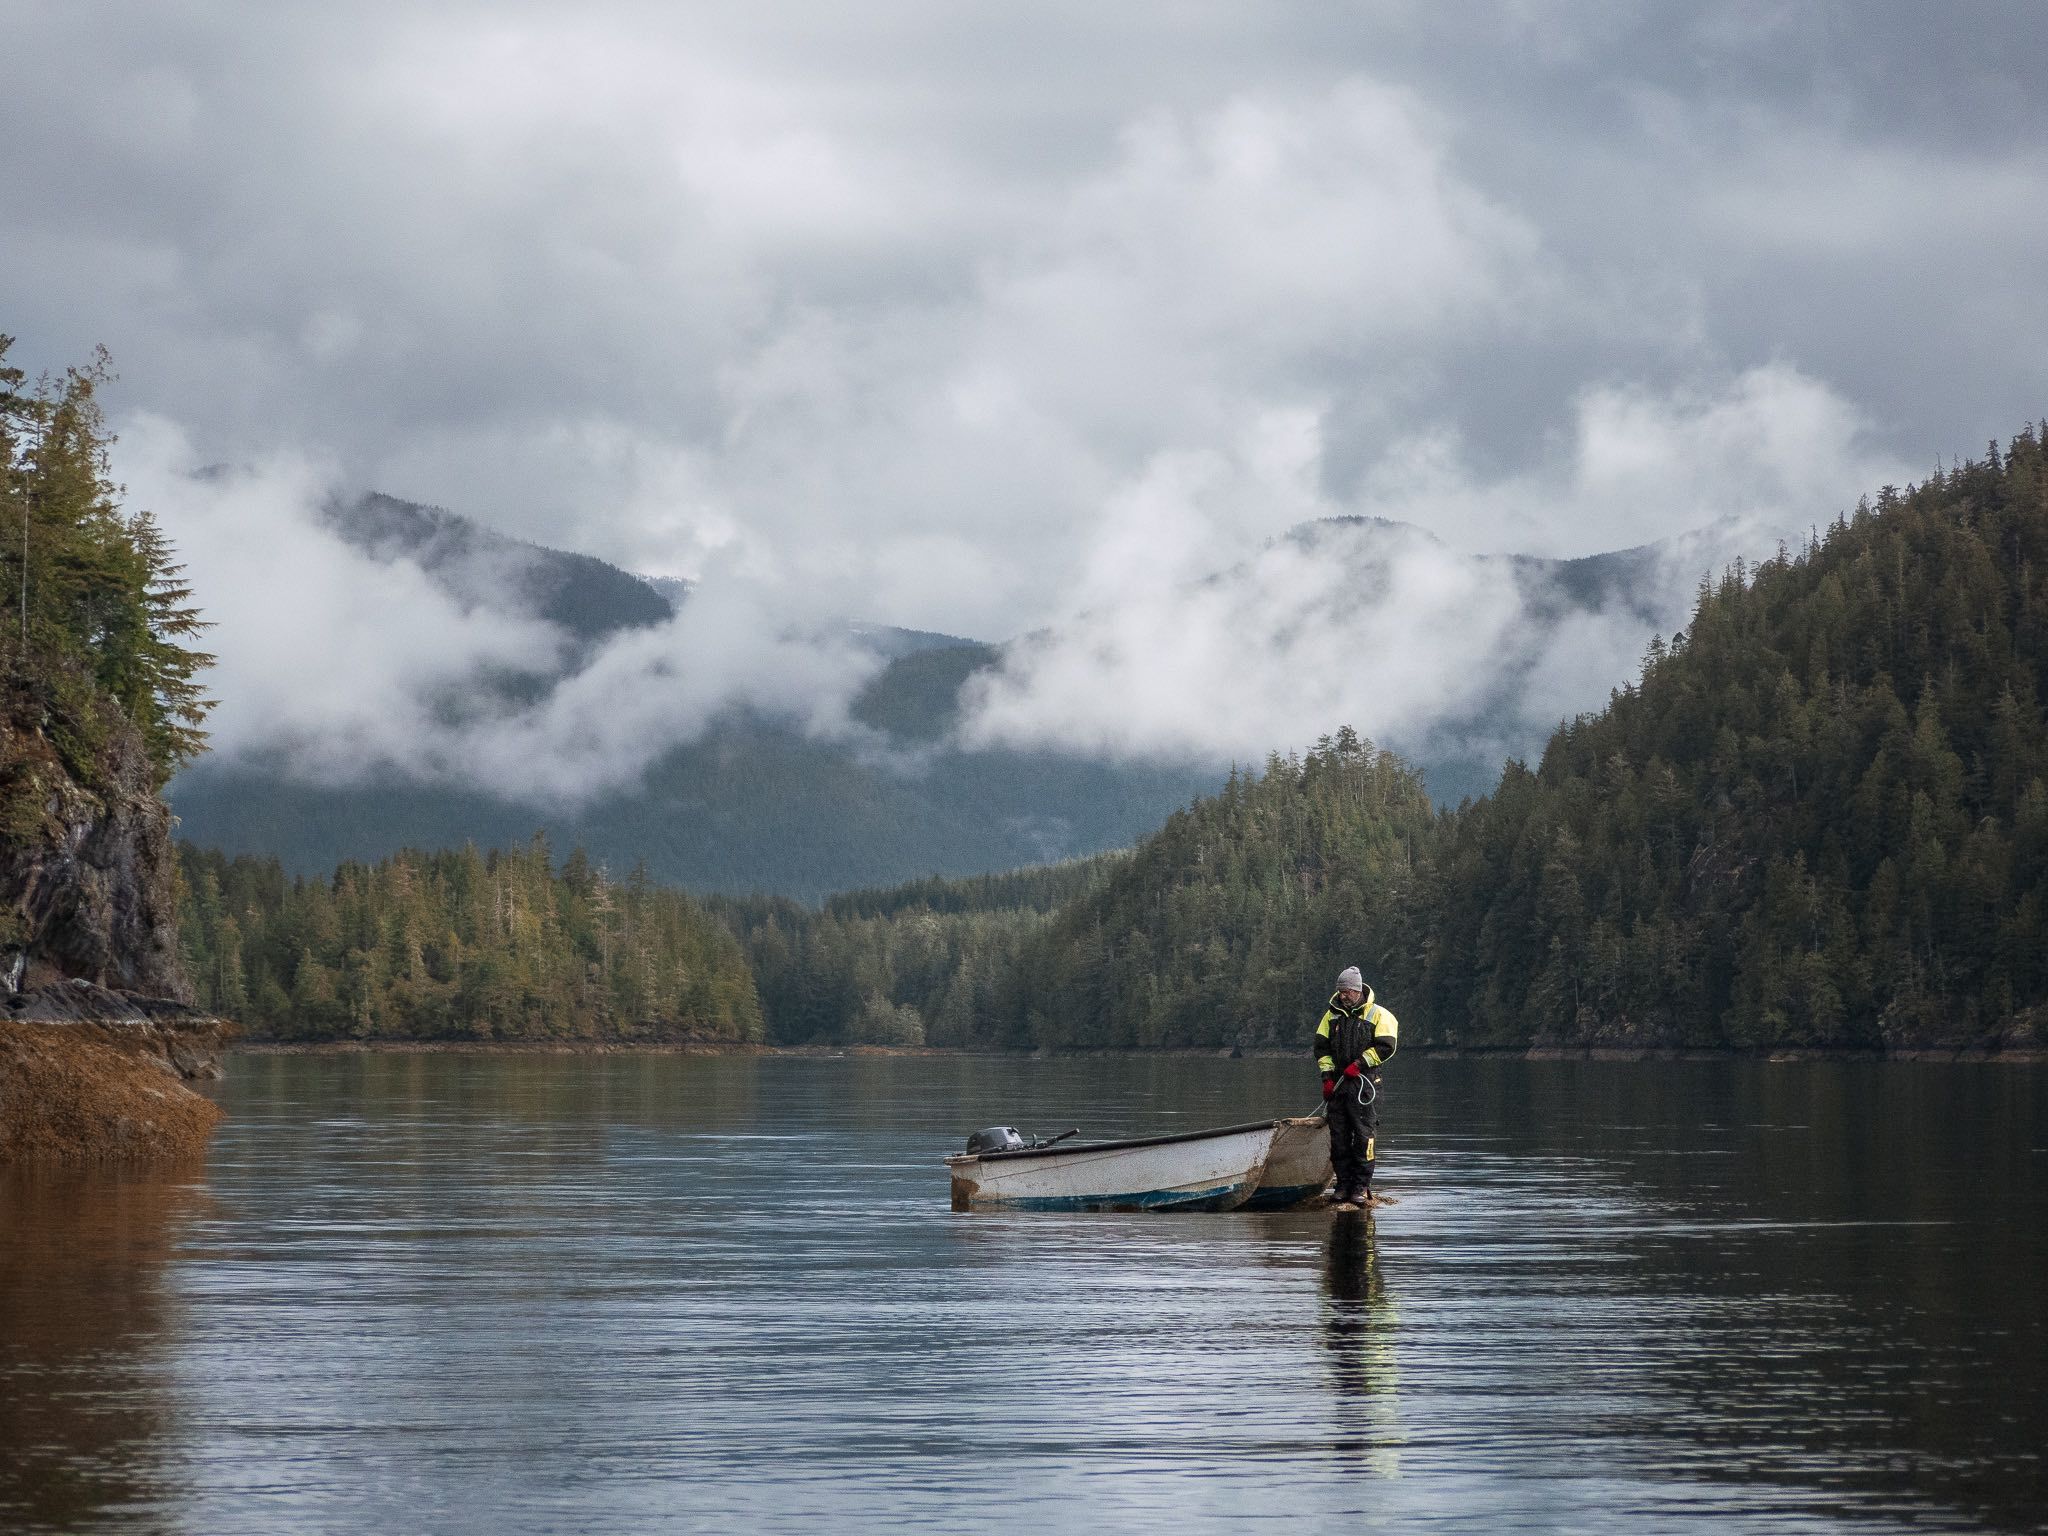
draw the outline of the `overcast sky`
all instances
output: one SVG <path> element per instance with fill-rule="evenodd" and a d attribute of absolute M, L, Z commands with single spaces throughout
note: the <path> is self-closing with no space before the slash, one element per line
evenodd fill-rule
<path fill-rule="evenodd" d="M 104 341 L 123 375 L 112 404 L 190 460 L 298 465 L 290 474 L 442 504 L 519 534 L 649 571 L 726 578 L 880 620 L 1001 639 L 1119 593 L 1225 565 L 1302 518 L 1361 511 L 1413 521 L 1460 549 L 1576 554 L 1650 541 L 1729 515 L 1795 530 L 2048 412 L 2048 15 L 2039 4 L 1190 3 L 534 4 L 0 3 L 0 323 L 31 367 L 62 364 Z"/>

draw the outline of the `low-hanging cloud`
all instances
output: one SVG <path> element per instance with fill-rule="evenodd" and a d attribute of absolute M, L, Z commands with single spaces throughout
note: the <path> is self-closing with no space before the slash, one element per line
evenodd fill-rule
<path fill-rule="evenodd" d="M 1048 749 L 1095 757 L 1220 764 L 1303 747 L 1345 722 L 1418 759 L 1484 764 L 1534 751 L 1559 719 L 1597 706 L 1634 671 L 1649 636 L 1684 626 L 1698 580 L 1739 555 L 1758 556 L 1830 519 L 1855 490 L 1902 477 L 1840 397 L 1791 368 L 1775 366 L 1671 397 L 1620 387 L 1587 392 L 1570 442 L 1544 471 L 1489 482 L 1447 442 L 1377 468 L 1350 503 L 1330 497 L 1319 415 L 1308 407 L 1267 412 L 1208 450 L 1164 454 L 1108 499 L 1080 559 L 1070 608 L 1004 648 L 999 666 L 969 679 L 954 744 L 965 749 Z M 172 424 L 143 417 L 126 431 L 119 458 L 134 499 L 163 518 L 215 623 L 216 751 L 296 779 L 336 784 L 399 778 L 560 805 L 629 786 L 657 759 L 744 709 L 912 770 L 851 718 L 851 705 L 883 663 L 862 635 L 751 546 L 714 563 L 672 621 L 615 634 L 591 652 L 522 608 L 508 554 L 486 549 L 472 569 L 427 571 L 403 550 L 347 543 L 320 511 L 333 495 L 327 470 L 289 457 L 234 472 L 198 473 L 186 439 Z M 1391 514 L 1456 503 L 1468 528 L 1510 531 L 1526 518 L 1579 527 L 1594 549 L 1648 497 L 1695 531 L 1609 562 L 1601 589 L 1568 594 L 1540 562 L 1460 549 Z M 1294 531 L 1246 550 L 1245 528 L 1278 524 Z"/>
<path fill-rule="evenodd" d="M 1698 580 L 1738 554 L 1756 556 L 1826 520 L 1858 489 L 1902 477 L 1839 396 L 1780 364 L 1676 396 L 1610 387 L 1583 396 L 1571 440 L 1544 471 L 1488 481 L 1447 441 L 1377 467 L 1349 503 L 1329 495 L 1320 415 L 1308 407 L 1268 411 L 1207 450 L 1163 454 L 1104 503 L 1064 613 L 1005 647 L 1000 665 L 969 680 L 955 745 L 1198 763 L 1245 761 L 1304 746 L 1342 722 L 1421 759 L 1485 763 L 1534 750 L 1558 719 L 1596 706 L 1633 672 L 1649 635 L 1682 627 Z M 239 470 L 203 472 L 177 427 L 145 416 L 128 427 L 118 454 L 133 500 L 158 512 L 215 626 L 216 752 L 306 782 L 391 780 L 481 789 L 516 800 L 561 805 L 629 786 L 655 761 L 743 708 L 887 762 L 890 756 L 849 710 L 883 662 L 868 642 L 753 544 L 719 557 L 674 618 L 584 647 L 522 606 L 516 550 L 485 546 L 453 572 L 443 551 L 430 574 L 406 548 L 345 541 L 328 517 L 332 471 L 289 456 Z M 1456 548 L 1399 516 L 1455 504 L 1465 527 L 1508 534 L 1525 519 L 1578 527 L 1596 550 L 1649 499 L 1696 531 L 1612 563 L 1601 592 L 1569 596 L 1534 562 Z M 1248 549 L 1245 529 L 1278 524 L 1294 532 Z"/>
<path fill-rule="evenodd" d="M 1676 553 L 1643 562 L 1630 598 L 1590 610 L 1551 611 L 1514 561 L 1466 557 L 1417 529 L 1368 524 L 1330 525 L 1307 537 L 1278 540 L 1239 566 L 1193 588 L 1131 593 L 1119 604 L 1073 616 L 1008 648 L 1000 669 L 970 679 L 962 739 L 975 746 L 1048 747 L 1113 758 L 1223 763 L 1260 761 L 1271 751 L 1300 750 L 1343 723 L 1417 760 L 1499 761 L 1534 751 L 1560 719 L 1594 707 L 1634 672 L 1650 634 L 1681 627 L 1697 573 Z M 1756 546 L 1730 527 L 1710 542 L 1732 554 Z"/>
<path fill-rule="evenodd" d="M 1831 520 L 1860 490 L 1900 475 L 1840 398 L 1793 370 L 1774 366 L 1733 379 L 1721 391 L 1662 398 L 1616 389 L 1588 393 L 1570 450 L 1548 472 L 1486 483 L 1442 443 L 1417 467 L 1384 466 L 1354 505 L 1324 499 L 1313 428 L 1298 422 L 1291 452 L 1192 455 L 1163 460 L 1110 506 L 1074 611 L 1006 649 L 1001 667 L 970 680 L 962 738 L 973 745 L 1049 746 L 1116 757 L 1255 762 L 1272 750 L 1300 749 L 1342 723 L 1417 757 L 1497 760 L 1534 751 L 1559 720 L 1596 707 L 1634 673 L 1649 639 L 1685 626 L 1699 580 L 1739 557 L 1757 558 Z M 1600 596 L 1571 598 L 1533 562 L 1467 553 L 1386 514 L 1461 501 L 1466 528 L 1507 530 L 1528 521 L 1581 527 L 1592 551 L 1638 516 L 1645 499 L 1695 522 L 1694 532 L 1616 559 Z M 1204 580 L 1193 579 L 1216 555 L 1214 506 L 1250 496 L 1325 519 Z"/>
<path fill-rule="evenodd" d="M 523 611 L 503 552 L 456 576 L 390 550 L 367 552 L 344 540 L 322 512 L 334 495 L 331 469 L 295 456 L 232 469 L 201 468 L 181 430 L 157 418 L 128 422 L 116 454 L 131 504 L 153 510 L 173 541 L 212 626 L 203 643 L 218 659 L 205 681 L 219 701 L 209 722 L 214 756 L 310 783 L 347 784 L 394 779 L 478 789 L 538 804 L 571 803 L 629 785 L 658 757 L 741 706 L 817 735 L 859 737 L 845 706 L 881 663 L 855 636 L 804 616 L 737 572 L 687 601 L 668 623 L 622 631 L 585 656 L 559 628 Z"/>

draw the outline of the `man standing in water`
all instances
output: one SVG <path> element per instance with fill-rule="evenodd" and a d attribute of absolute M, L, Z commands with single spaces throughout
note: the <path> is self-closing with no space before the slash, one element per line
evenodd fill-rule
<path fill-rule="evenodd" d="M 1358 968 L 1350 965 L 1339 974 L 1335 991 L 1315 1030 L 1314 1049 L 1322 1081 L 1335 1179 L 1333 1201 L 1341 1209 L 1371 1204 L 1377 1126 L 1378 1069 L 1395 1051 L 1398 1044 L 1398 1021 L 1392 1013 L 1376 1003 Z"/>

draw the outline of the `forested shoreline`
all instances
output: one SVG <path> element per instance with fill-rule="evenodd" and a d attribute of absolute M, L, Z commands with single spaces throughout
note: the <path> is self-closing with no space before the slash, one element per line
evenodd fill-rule
<path fill-rule="evenodd" d="M 516 854 L 408 854 L 374 867 L 344 865 L 332 882 L 287 882 L 274 865 L 187 852 L 190 963 L 203 991 L 238 941 L 248 1008 L 261 1027 L 364 1038 L 620 1038 L 679 1031 L 767 1044 L 1032 1050 L 1288 1048 L 1303 1032 L 1339 963 L 1360 963 L 1415 1045 L 1499 1050 L 2036 1050 L 2048 995 L 2048 492 L 2041 435 L 2032 430 L 1904 492 L 1888 486 L 1806 547 L 1704 583 L 1688 630 L 1649 641 L 1640 678 L 1616 690 L 1605 711 L 1564 723 L 1535 767 L 1510 762 L 1495 793 L 1438 813 L 1417 772 L 1346 728 L 1194 802 L 1130 853 L 999 875 L 846 893 L 814 908 L 779 899 L 691 899 L 640 885 L 632 898 L 670 926 L 644 983 L 620 972 L 592 903 L 619 887 L 577 853 L 556 874 L 544 847 Z M 511 879 L 543 937 L 514 938 L 483 891 Z M 436 895 L 432 921 L 392 917 L 422 876 Z"/>
<path fill-rule="evenodd" d="M 345 863 L 331 879 L 288 879 L 277 862 L 183 847 L 180 927 L 187 969 L 204 1003 L 259 1037 L 310 1040 L 760 1040 L 763 1023 L 752 977 L 737 941 L 690 896 L 653 885 L 640 871 L 619 880 L 577 850 L 557 867 L 544 838 L 513 851 L 403 852 L 373 864 Z"/>

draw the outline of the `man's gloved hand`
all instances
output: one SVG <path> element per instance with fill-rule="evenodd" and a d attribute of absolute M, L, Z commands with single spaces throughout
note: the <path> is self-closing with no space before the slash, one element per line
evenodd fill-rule
<path fill-rule="evenodd" d="M 1321 1084 L 1322 1098 L 1326 1103 L 1333 1097 L 1336 1085 L 1336 1077 L 1331 1074 L 1326 1074 L 1322 1077 Z"/>
<path fill-rule="evenodd" d="M 1342 1075 L 1349 1079 L 1358 1079 L 1362 1074 L 1361 1067 L 1358 1062 L 1354 1061 L 1344 1067 Z"/>

